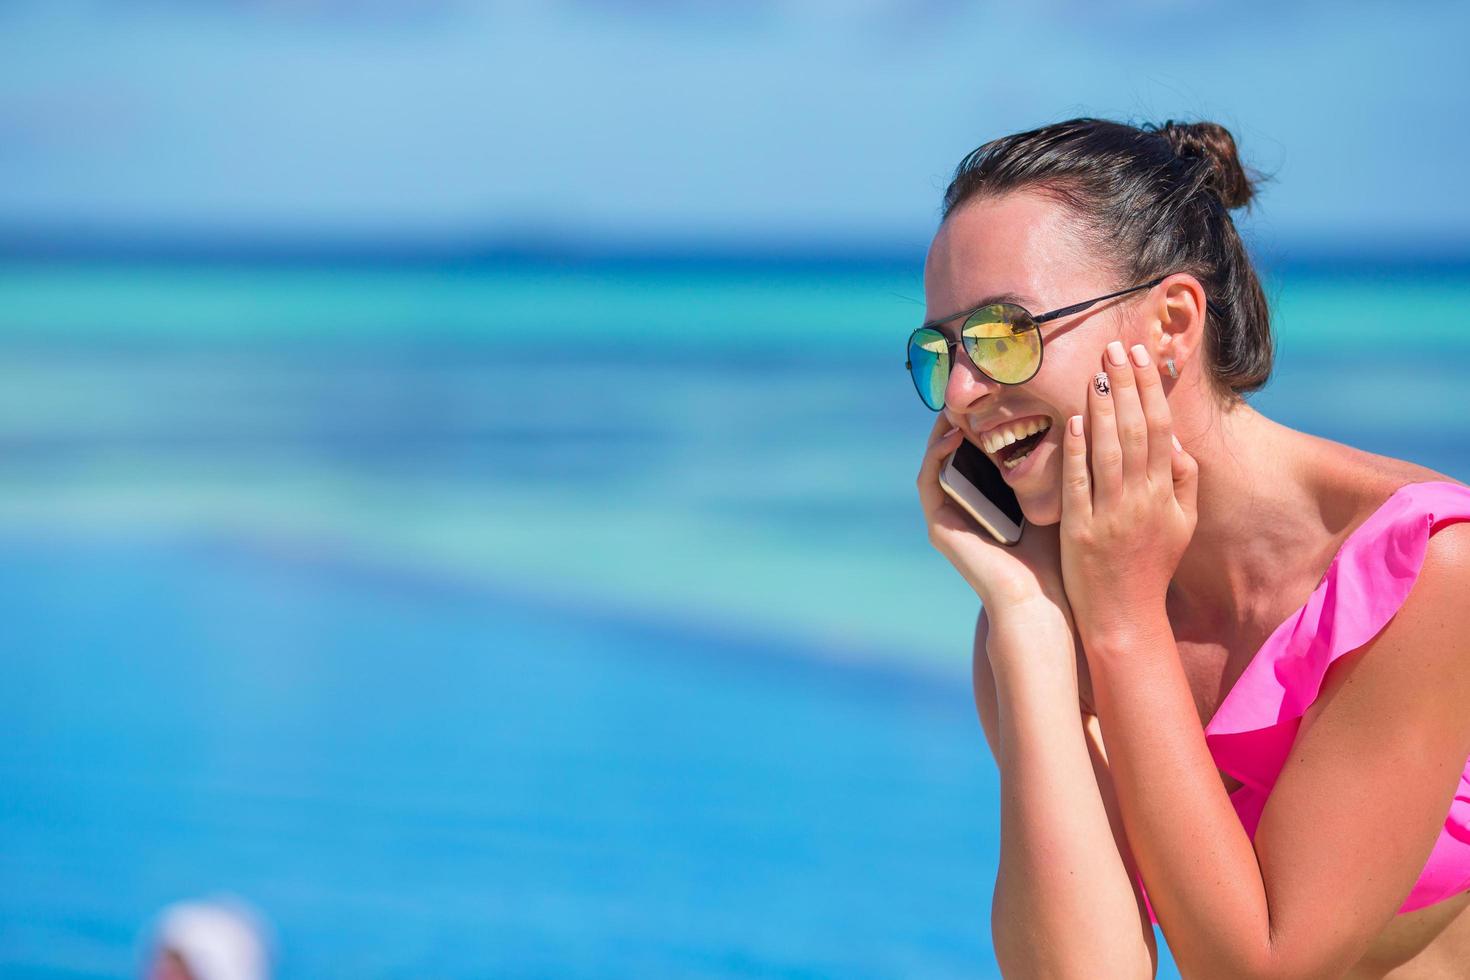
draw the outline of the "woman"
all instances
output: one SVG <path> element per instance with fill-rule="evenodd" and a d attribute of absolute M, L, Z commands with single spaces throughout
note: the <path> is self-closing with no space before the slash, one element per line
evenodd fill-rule
<path fill-rule="evenodd" d="M 917 481 L 931 540 L 974 588 L 983 605 L 975 633 L 974 684 L 978 712 L 1001 775 L 1001 851 L 991 921 L 997 959 L 1008 976 L 1150 977 L 1157 967 L 1156 920 L 1184 977 L 1470 977 L 1470 487 L 1413 463 L 1370 454 L 1284 427 L 1253 410 L 1241 397 L 1267 383 L 1273 354 L 1266 301 L 1229 213 L 1253 196 L 1230 133 L 1213 123 L 1132 126 L 1080 118 L 992 141 L 965 158 L 948 190 L 924 271 L 930 343 L 910 344 L 916 385 L 939 416 Z M 1016 547 L 995 544 L 939 488 L 938 471 L 963 438 L 985 450 L 1014 491 L 1029 524 Z M 1372 378 L 1343 379 L 1373 401 L 1396 397 Z"/>

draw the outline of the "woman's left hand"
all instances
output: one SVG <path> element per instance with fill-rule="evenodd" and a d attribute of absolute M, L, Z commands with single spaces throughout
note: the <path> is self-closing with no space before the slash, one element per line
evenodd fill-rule
<path fill-rule="evenodd" d="M 1120 366 L 1104 355 L 1105 372 L 1089 381 L 1088 408 L 1084 433 L 1073 432 L 1075 416 L 1063 438 L 1062 507 L 1060 546 L 1064 584 L 1080 636 L 1102 639 L 1126 635 L 1131 623 L 1164 613 L 1165 592 L 1196 528 L 1197 462 L 1178 446 L 1158 368 L 1141 348 L 1126 353 L 1116 340 L 1108 346 L 1125 355 Z M 1139 367 L 1135 359 L 1140 352 L 1145 363 Z"/>

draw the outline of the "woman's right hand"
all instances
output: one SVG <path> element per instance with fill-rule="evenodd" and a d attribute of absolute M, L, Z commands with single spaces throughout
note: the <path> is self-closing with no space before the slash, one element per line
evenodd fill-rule
<path fill-rule="evenodd" d="M 1019 617 L 1059 613 L 1071 629 L 1072 617 L 1063 582 L 1060 559 L 1059 525 L 1026 525 L 1018 544 L 1005 547 L 988 535 L 940 486 L 938 474 L 964 437 L 963 431 L 953 427 L 945 414 L 941 412 L 931 433 L 917 481 L 931 545 L 941 552 L 970 584 L 986 608 L 992 627 Z"/>

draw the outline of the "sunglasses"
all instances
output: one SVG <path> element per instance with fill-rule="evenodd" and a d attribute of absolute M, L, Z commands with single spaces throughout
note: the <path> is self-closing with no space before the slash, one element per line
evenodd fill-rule
<path fill-rule="evenodd" d="M 1023 307 L 1010 303 L 992 303 L 928 323 L 914 331 L 908 339 L 906 366 L 921 400 L 936 413 L 944 407 L 944 396 L 953 361 L 951 349 L 962 342 L 971 361 L 987 377 L 1001 384 L 1016 385 L 1028 381 L 1038 372 L 1042 362 L 1043 344 L 1040 325 L 1056 318 L 1083 311 L 1101 301 L 1157 285 L 1166 275 L 1142 284 L 1038 315 L 1032 315 Z M 963 317 L 959 341 L 952 341 L 936 327 Z"/>

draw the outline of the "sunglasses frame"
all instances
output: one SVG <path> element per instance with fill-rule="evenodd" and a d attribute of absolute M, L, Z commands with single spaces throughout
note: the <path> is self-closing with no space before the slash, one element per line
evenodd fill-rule
<path fill-rule="evenodd" d="M 968 319 L 981 311 L 997 307 L 1012 307 L 1024 313 L 1031 323 L 1027 330 L 1035 329 L 1038 336 L 1038 353 L 1036 365 L 1030 376 L 1020 381 L 1006 382 L 995 378 L 975 361 L 967 346 L 966 353 L 981 373 L 996 383 L 1010 386 L 1027 383 L 1038 372 L 1044 359 L 1045 342 L 1039 325 L 1060 317 L 1084 311 L 1099 302 L 1139 290 L 1155 286 L 1167 278 L 1167 274 L 1144 283 L 1034 316 L 1018 304 L 1006 303 L 985 304 L 923 325 L 911 333 L 906 344 L 906 352 L 912 349 L 914 337 L 922 330 L 931 329 L 960 318 Z M 943 331 L 935 330 L 946 342 L 946 355 L 950 360 L 951 373 L 955 364 L 954 349 L 963 343 L 963 325 L 958 339 L 951 340 Z M 931 408 L 913 374 L 911 357 L 906 354 L 905 368 L 921 400 L 936 413 L 944 408 L 943 401 L 939 408 Z"/>

